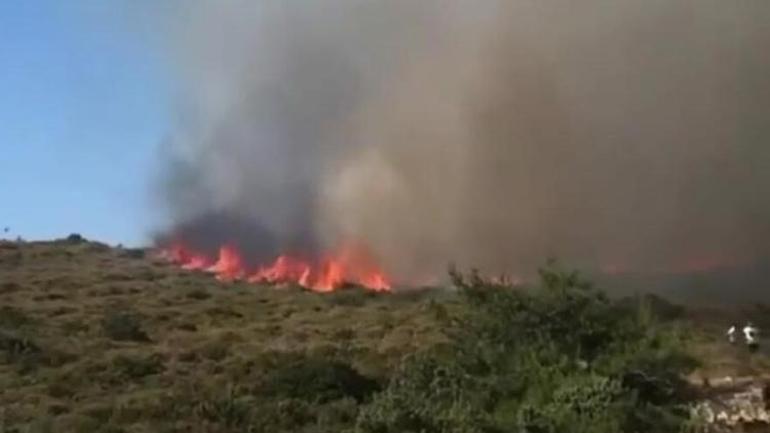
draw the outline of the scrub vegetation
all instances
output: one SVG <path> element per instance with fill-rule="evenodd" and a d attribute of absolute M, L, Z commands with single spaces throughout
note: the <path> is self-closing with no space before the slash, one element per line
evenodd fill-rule
<path fill-rule="evenodd" d="M 207 274 L 179 270 L 144 251 L 108 246 L 74 236 L 52 242 L 0 241 L 0 432 L 357 432 L 361 433 L 454 432 L 675 432 L 692 427 L 687 408 L 694 391 L 686 378 L 692 374 L 741 368 L 764 369 L 761 357 L 750 361 L 705 355 L 719 353 L 721 345 L 705 332 L 682 332 L 698 315 L 654 297 L 612 299 L 576 274 L 549 263 L 541 269 L 539 282 L 525 288 L 495 283 L 473 272 L 450 271 L 451 286 L 377 294 L 353 286 L 326 295 L 295 288 L 218 282 Z"/>

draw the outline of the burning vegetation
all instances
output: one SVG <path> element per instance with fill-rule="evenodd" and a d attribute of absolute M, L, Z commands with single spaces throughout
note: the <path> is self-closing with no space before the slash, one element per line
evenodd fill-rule
<path fill-rule="evenodd" d="M 160 249 L 160 256 L 188 270 L 199 270 L 215 274 L 217 279 L 224 281 L 243 280 L 250 283 L 295 284 L 319 292 L 329 292 L 349 284 L 357 285 L 373 291 L 388 291 L 391 287 L 388 277 L 384 273 L 361 248 L 347 246 L 335 253 L 327 255 L 317 260 L 310 260 L 285 254 L 279 256 L 271 263 L 249 269 L 239 250 L 233 245 L 221 245 L 217 257 L 211 257 L 191 249 L 181 242 L 176 242 Z"/>

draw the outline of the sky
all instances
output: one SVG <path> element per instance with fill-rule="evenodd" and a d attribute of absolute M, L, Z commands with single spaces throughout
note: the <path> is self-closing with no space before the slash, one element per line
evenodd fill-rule
<path fill-rule="evenodd" d="M 0 237 L 20 237 L 31 240 L 62 237 L 74 232 L 112 244 L 139 245 L 145 242 L 155 216 L 149 191 L 157 163 L 158 146 L 167 132 L 168 118 L 168 82 L 163 57 L 140 24 L 148 2 L 125 0 L 98 1 L 10 0 L 0 2 Z M 10 229 L 5 235 L 1 230 L 6 227 Z"/>

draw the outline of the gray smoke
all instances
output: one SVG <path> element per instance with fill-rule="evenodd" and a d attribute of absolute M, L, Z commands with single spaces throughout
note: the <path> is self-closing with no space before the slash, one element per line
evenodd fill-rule
<path fill-rule="evenodd" d="M 449 261 L 493 272 L 526 273 L 552 255 L 577 266 L 653 271 L 764 263 L 770 252 L 770 28 L 770 2 L 759 0 L 498 1 L 426 0 L 190 1 L 170 25 L 170 48 L 178 76 L 179 123 L 166 148 L 169 164 L 162 188 L 170 219 L 169 232 L 211 243 L 234 241 L 267 257 L 287 249 L 319 251 L 353 240 L 366 243 L 388 272 L 407 282 L 442 274 Z"/>

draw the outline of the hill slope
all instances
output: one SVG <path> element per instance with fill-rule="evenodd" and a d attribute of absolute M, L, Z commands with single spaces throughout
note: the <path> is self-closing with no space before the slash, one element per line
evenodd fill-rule
<path fill-rule="evenodd" d="M 386 386 L 404 355 L 433 347 L 447 339 L 443 332 L 447 312 L 459 307 L 457 297 L 449 291 L 430 290 L 380 294 L 350 288 L 326 295 L 295 288 L 220 283 L 209 275 L 177 269 L 142 250 L 115 248 L 73 237 L 53 242 L 0 242 L 0 432 L 54 431 L 71 432 L 199 432 L 282 431 L 337 432 L 352 426 L 362 404 Z M 750 316 L 761 323 L 767 309 L 757 306 L 744 310 L 688 310 L 672 319 L 694 332 L 691 350 L 703 364 L 691 376 L 695 382 L 719 376 L 759 376 L 770 370 L 765 355 L 750 355 L 721 341 L 724 324 Z"/>
<path fill-rule="evenodd" d="M 221 283 L 207 275 L 180 270 L 148 256 L 144 251 L 113 248 L 75 238 L 60 241 L 19 243 L 4 241 L 0 243 L 0 359 L 0 400 L 0 426 L 19 427 L 51 418 L 59 431 L 94 431 L 99 426 L 109 425 L 132 431 L 159 431 L 160 426 L 186 431 L 194 427 L 203 429 L 200 419 L 172 420 L 174 406 L 197 405 L 202 419 L 220 417 L 204 406 L 225 397 L 230 386 L 253 387 L 272 379 L 265 377 L 291 364 L 293 368 L 337 372 L 331 360 L 336 360 L 357 379 L 382 377 L 404 354 L 439 338 L 436 322 L 425 312 L 424 294 L 379 295 L 354 289 L 323 295 L 289 287 L 281 288 Z M 341 408 L 339 417 L 353 416 Z M 332 419 L 324 421 L 332 428 L 337 421 Z"/>

